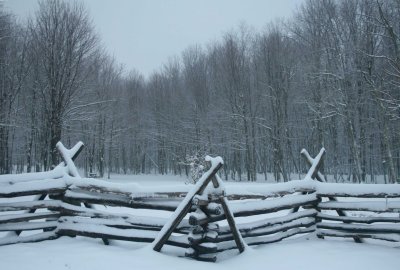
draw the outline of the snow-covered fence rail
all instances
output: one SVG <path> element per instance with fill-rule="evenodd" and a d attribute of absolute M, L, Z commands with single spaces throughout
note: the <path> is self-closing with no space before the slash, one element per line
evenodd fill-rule
<path fill-rule="evenodd" d="M 59 144 L 59 149 L 64 161 L 50 172 L 0 176 L 0 234 L 4 234 L 0 241 L 0 245 L 54 239 L 60 236 L 83 236 L 103 239 L 105 244 L 111 239 L 150 243 L 159 238 L 160 231 L 167 224 L 171 223 L 170 219 L 158 217 L 157 211 L 176 211 L 180 204 L 185 203 L 188 216 L 182 215 L 182 219 L 176 223 L 160 247 L 165 244 L 183 248 L 187 256 L 205 260 L 215 260 L 214 253 L 239 247 L 241 239 L 249 246 L 276 242 L 293 236 L 314 233 L 319 237 L 348 237 L 360 242 L 367 238 L 390 241 L 400 241 L 400 185 L 352 184 L 324 183 L 322 174 L 318 171 L 324 151 L 322 150 L 316 158 L 311 158 L 305 150 L 303 153 L 310 165 L 310 170 L 304 179 L 284 183 L 268 184 L 255 183 L 244 185 L 228 185 L 216 195 L 207 191 L 209 186 L 187 202 L 183 200 L 191 191 L 194 185 L 143 186 L 132 183 L 128 184 L 112 183 L 98 179 L 80 177 L 73 162 L 83 145 L 81 143 L 69 150 Z M 147 209 L 148 216 L 130 215 L 132 209 Z M 222 183 L 217 174 L 209 179 L 210 184 Z M 220 222 L 228 218 L 228 226 Z M 125 208 L 114 212 L 113 207 Z"/>
<path fill-rule="evenodd" d="M 317 235 L 320 237 L 341 237 L 359 239 L 372 239 L 396 242 L 400 242 L 400 184 L 381 185 L 339 184 L 324 183 L 318 186 L 318 196 L 320 201 L 317 207 L 318 212 L 317 219 Z M 333 211 L 344 211 L 349 215 L 345 216 L 335 215 Z M 326 197 L 334 196 L 339 199 L 335 201 L 327 201 Z"/>

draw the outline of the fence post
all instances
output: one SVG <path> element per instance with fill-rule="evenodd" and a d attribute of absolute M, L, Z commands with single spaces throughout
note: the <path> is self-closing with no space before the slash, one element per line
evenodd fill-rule
<path fill-rule="evenodd" d="M 301 155 L 305 158 L 306 162 L 311 166 L 310 170 L 314 167 L 316 168 L 315 169 L 312 174 L 311 179 L 314 179 L 320 182 L 326 182 L 325 178 L 323 176 L 318 170 L 319 166 L 319 161 L 321 160 L 317 160 L 318 157 L 321 153 L 321 151 L 326 151 L 323 147 L 320 152 L 320 153 L 317 157 L 313 159 L 308 152 L 304 148 L 301 152 Z M 339 216 L 346 216 L 348 215 L 344 211 L 337 209 L 336 212 L 337 212 Z M 358 237 L 353 237 L 354 241 L 357 243 L 363 243 L 362 239 Z M 318 213 L 320 213 L 320 209 L 318 209 L 318 203 L 321 202 L 321 198 L 317 193 L 318 199 L 317 207 L 316 209 Z M 327 197 L 329 201 L 336 201 L 338 200 L 334 197 L 327 196 L 329 197 Z M 322 222 L 321 221 L 317 215 L 316 219 L 316 223 Z M 318 163 L 317 165 L 315 164 L 316 160 Z M 352 223 L 348 221 L 344 223 Z M 324 237 L 320 236 L 317 237 L 323 238 Z"/>

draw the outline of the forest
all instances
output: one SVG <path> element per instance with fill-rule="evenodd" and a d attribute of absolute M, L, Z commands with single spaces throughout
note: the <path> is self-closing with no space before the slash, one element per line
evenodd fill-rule
<path fill-rule="evenodd" d="M 224 160 L 223 178 L 238 181 L 288 181 L 307 171 L 307 166 L 299 153 L 304 147 L 314 156 L 324 146 L 327 152 L 321 171 L 335 181 L 374 182 L 383 175 L 384 183 L 400 182 L 400 0 L 306 0 L 288 20 L 266 22 L 263 31 L 257 31 L 244 23 L 225 33 L 218 40 L 204 45 L 194 44 L 146 77 L 136 70 L 127 70 L 106 51 L 91 19 L 89 11 L 80 1 L 43 0 L 29 20 L 22 22 L 0 5 L 0 174 L 49 170 L 58 163 L 60 158 L 55 146 L 60 139 L 69 148 L 81 139 L 85 144 L 85 149 L 76 162 L 87 174 L 94 173 L 103 178 L 112 173 L 131 174 L 189 174 L 190 164 L 201 163 L 205 154 L 222 156 Z"/>

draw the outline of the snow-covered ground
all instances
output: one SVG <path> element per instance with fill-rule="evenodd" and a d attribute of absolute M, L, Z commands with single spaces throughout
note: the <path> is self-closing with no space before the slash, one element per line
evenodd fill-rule
<path fill-rule="evenodd" d="M 400 269 L 400 246 L 396 248 L 370 244 L 356 244 L 349 240 L 337 240 L 333 239 L 321 240 L 314 239 L 310 240 L 302 239 L 287 240 L 282 242 L 249 248 L 245 253 L 235 256 L 236 250 L 229 251 L 219 254 L 217 264 L 200 262 L 186 258 L 180 258 L 175 255 L 183 252 L 168 247 L 161 253 L 155 252 L 150 248 L 150 244 L 144 244 L 116 241 L 112 241 L 112 245 L 104 246 L 100 240 L 80 237 L 74 238 L 62 237 L 56 240 L 37 243 L 19 244 L 0 247 L 0 270 L 6 270 L 19 269 L 23 270 L 34 269 L 48 270 L 67 269 L 119 269 L 203 269 L 249 269 L 260 268 L 288 270 L 297 269 L 305 269 L 309 270 L 318 269 L 330 270 L 343 269 L 359 270 L 375 269 L 396 270 Z M 141 185 L 181 185 L 185 183 L 185 177 L 144 175 L 134 176 L 121 176 L 113 175 L 109 181 L 123 183 L 135 182 Z M 115 212 L 131 210 L 132 214 L 165 217 L 169 217 L 172 212 L 108 207 L 108 211 Z M 246 183 L 229 182 L 228 185 L 244 186 L 262 184 L 260 183 Z M 236 222 L 250 222 L 250 218 L 238 218 Z"/>
<path fill-rule="evenodd" d="M 311 270 L 315 269 L 334 270 L 374 270 L 378 269 L 393 270 L 398 270 L 400 266 L 400 249 L 364 244 L 356 244 L 349 241 L 321 240 L 304 240 L 288 241 L 266 245 L 257 248 L 253 248 L 240 255 L 231 257 L 232 254 L 221 254 L 217 263 L 200 262 L 193 260 L 156 252 L 150 249 L 148 245 L 137 247 L 130 245 L 104 246 L 101 241 L 85 238 L 74 239 L 65 237 L 56 240 L 27 244 L 20 244 L 0 247 L 0 269 L 9 270 L 37 270 L 86 269 L 107 270 L 116 269 L 120 270 L 127 269 L 172 269 L 177 270 L 182 269 L 186 270 L 239 269 L 250 269 L 299 270 L 304 269 Z"/>

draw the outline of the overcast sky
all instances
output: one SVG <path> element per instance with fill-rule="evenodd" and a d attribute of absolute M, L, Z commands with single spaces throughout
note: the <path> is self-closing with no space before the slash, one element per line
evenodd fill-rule
<path fill-rule="evenodd" d="M 171 56 L 180 55 L 182 51 L 190 45 L 199 44 L 204 45 L 213 40 L 219 39 L 223 33 L 237 27 L 242 21 L 258 30 L 262 29 L 268 23 L 280 18 L 288 18 L 303 0 L 79 0 L 85 2 L 98 32 L 108 52 L 116 57 L 117 61 L 125 65 L 128 70 L 135 69 L 147 76 L 153 71 L 159 69 Z M 37 7 L 37 0 L 5 0 L 5 6 L 13 13 L 22 18 L 28 17 Z"/>

